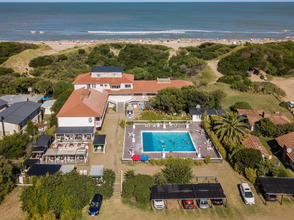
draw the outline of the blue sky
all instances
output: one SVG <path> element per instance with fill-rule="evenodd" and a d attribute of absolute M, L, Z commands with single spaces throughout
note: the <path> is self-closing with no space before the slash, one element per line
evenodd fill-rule
<path fill-rule="evenodd" d="M 182 0 L 184 1 L 178 0 L 83 0 L 85 1 L 81 0 L 0 0 L 0 2 L 24 2 L 294 2 L 294 0 Z"/>

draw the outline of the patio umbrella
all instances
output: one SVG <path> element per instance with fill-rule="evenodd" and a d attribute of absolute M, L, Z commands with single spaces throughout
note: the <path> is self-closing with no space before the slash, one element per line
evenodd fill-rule
<path fill-rule="evenodd" d="M 141 160 L 139 155 L 135 154 L 132 156 L 133 161 L 134 160 L 137 161 Z"/>
<path fill-rule="evenodd" d="M 147 161 L 149 158 L 149 156 L 147 155 L 141 155 L 140 158 L 142 161 Z"/>

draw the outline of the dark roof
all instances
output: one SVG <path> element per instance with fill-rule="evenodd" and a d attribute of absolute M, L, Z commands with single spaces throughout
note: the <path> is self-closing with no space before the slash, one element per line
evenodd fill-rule
<path fill-rule="evenodd" d="M 91 72 L 123 72 L 123 68 L 115 66 L 98 66 L 93 68 L 92 67 Z"/>
<path fill-rule="evenodd" d="M 8 102 L 2 99 L 0 99 L 0 107 L 7 105 Z"/>
<path fill-rule="evenodd" d="M 106 136 L 107 135 L 95 135 L 93 143 L 93 145 L 104 145 L 105 144 Z"/>
<path fill-rule="evenodd" d="M 35 146 L 37 146 L 41 147 L 45 146 L 49 143 L 51 142 L 52 136 L 53 135 L 48 135 L 42 134 L 38 139 L 36 143 L 35 142 Z"/>
<path fill-rule="evenodd" d="M 192 115 L 201 115 L 206 112 L 207 115 L 219 115 L 226 114 L 225 110 L 218 110 L 211 108 L 191 108 L 189 109 L 189 113 L 192 117 Z"/>
<path fill-rule="evenodd" d="M 224 193 L 220 183 L 200 183 L 196 184 L 166 184 L 165 186 L 159 185 L 154 185 L 151 189 L 151 199 L 153 200 L 157 199 L 164 200 L 172 200 L 193 199 L 224 199 L 227 197 Z"/>
<path fill-rule="evenodd" d="M 32 151 L 32 153 L 43 153 L 45 151 L 46 147 L 35 147 Z"/>
<path fill-rule="evenodd" d="M 45 164 L 35 164 L 28 170 L 27 175 L 31 176 L 34 175 L 38 176 L 42 175 L 46 175 L 47 173 L 52 174 L 53 174 L 59 171 L 60 170 L 62 165 L 58 164 L 49 164 L 51 165 Z"/>
<path fill-rule="evenodd" d="M 26 119 L 36 110 L 43 104 L 29 101 L 23 101 L 25 102 L 20 102 L 12 104 L 12 105 L 0 113 L 0 119 L 3 115 L 5 123 L 6 122 L 11 122 L 9 123 L 19 124 Z"/>
<path fill-rule="evenodd" d="M 93 134 L 94 132 L 94 127 L 58 127 L 55 132 L 55 134 Z"/>
<path fill-rule="evenodd" d="M 32 165 L 40 163 L 40 159 L 26 159 L 28 160 L 24 161 L 23 165 Z"/>
<path fill-rule="evenodd" d="M 269 194 L 279 194 L 290 195 L 294 195 L 294 178 L 276 177 L 258 177 L 260 183 L 265 192 Z"/>

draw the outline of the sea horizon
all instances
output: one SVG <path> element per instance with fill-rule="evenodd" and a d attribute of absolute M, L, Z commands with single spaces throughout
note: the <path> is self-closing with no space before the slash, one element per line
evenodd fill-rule
<path fill-rule="evenodd" d="M 52 40 L 75 39 L 91 40 L 108 39 L 178 39 L 201 38 L 205 39 L 228 38 L 238 39 L 259 38 L 294 38 L 294 33 L 293 20 L 294 2 L 239 2 L 235 3 L 229 2 L 149 2 L 110 2 L 106 3 L 98 2 L 43 2 L 7 3 L 1 2 L 0 15 L 0 40 L 9 41 L 34 40 Z"/>

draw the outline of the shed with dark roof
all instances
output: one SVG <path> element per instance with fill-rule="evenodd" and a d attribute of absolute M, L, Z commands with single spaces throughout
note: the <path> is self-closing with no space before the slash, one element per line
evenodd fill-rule
<path fill-rule="evenodd" d="M 42 147 L 46 147 L 46 148 L 50 146 L 52 138 L 52 135 L 48 135 L 42 134 L 38 139 L 36 143 L 35 142 L 35 146 Z"/>

